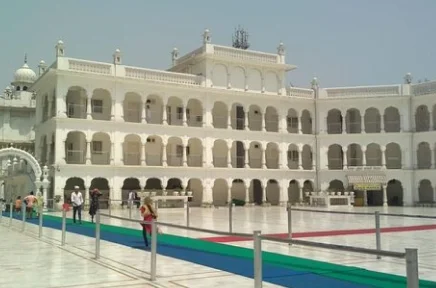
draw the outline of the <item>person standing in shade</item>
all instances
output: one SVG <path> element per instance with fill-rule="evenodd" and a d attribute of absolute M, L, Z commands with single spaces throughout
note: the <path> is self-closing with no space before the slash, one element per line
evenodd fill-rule
<path fill-rule="evenodd" d="M 82 194 L 79 190 L 79 186 L 75 186 L 74 189 L 74 191 L 71 195 L 71 201 L 73 208 L 73 222 L 76 223 L 76 214 L 78 214 L 79 219 L 79 223 L 82 224 L 81 219 L 81 214 L 82 206 L 84 201 L 83 200 Z"/>
<path fill-rule="evenodd" d="M 96 213 L 99 209 L 99 197 L 103 194 L 97 189 L 93 189 L 90 193 L 90 202 L 89 215 L 90 213 L 92 223 L 94 223 L 94 217 Z"/>

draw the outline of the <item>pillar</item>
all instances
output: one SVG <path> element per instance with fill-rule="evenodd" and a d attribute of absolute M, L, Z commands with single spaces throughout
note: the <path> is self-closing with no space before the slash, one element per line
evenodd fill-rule
<path fill-rule="evenodd" d="M 167 116 L 167 107 L 165 104 L 163 108 L 162 119 L 163 125 L 168 125 Z"/>
<path fill-rule="evenodd" d="M 299 187 L 299 199 L 301 203 L 302 203 L 304 199 L 303 196 L 303 187 Z"/>
<path fill-rule="evenodd" d="M 244 115 L 244 130 L 249 130 L 249 114 L 248 110 L 247 112 L 243 111 L 245 112 Z"/>
<path fill-rule="evenodd" d="M 145 143 L 141 143 L 141 166 L 146 166 L 146 157 L 145 148 L 146 144 Z"/>
<path fill-rule="evenodd" d="M 360 121 L 361 127 L 360 127 L 361 129 L 361 133 L 364 134 L 366 133 L 365 128 L 365 122 L 364 115 L 362 115 L 361 118 L 361 123 Z"/>
<path fill-rule="evenodd" d="M 384 123 L 384 115 L 381 116 L 380 127 L 380 132 L 383 133 L 385 132 Z"/>
<path fill-rule="evenodd" d="M 382 194 L 383 200 L 383 207 L 388 207 L 387 191 L 387 187 L 386 185 L 382 185 L 382 189 L 383 195 Z"/>
<path fill-rule="evenodd" d="M 262 150 L 261 155 L 261 165 L 262 169 L 266 169 L 267 168 L 266 165 L 266 148 L 265 150 L 262 146 L 261 152 Z"/>
<path fill-rule="evenodd" d="M 381 156 L 382 168 L 385 169 L 386 169 L 386 148 L 387 147 L 383 146 L 381 148 L 382 155 Z"/>
<path fill-rule="evenodd" d="M 141 122 L 143 123 L 147 123 L 146 102 L 142 102 L 141 111 Z"/>
<path fill-rule="evenodd" d="M 262 113 L 261 120 L 261 130 L 264 132 L 266 132 L 266 120 L 265 118 L 266 114 L 266 110 L 265 113 Z"/>
<path fill-rule="evenodd" d="M 302 151 L 303 153 L 303 148 L 302 146 L 298 146 L 299 157 L 298 160 L 298 169 L 301 170 L 303 169 L 302 162 L 303 155 Z"/>
<path fill-rule="evenodd" d="M 302 134 L 302 128 L 301 117 L 299 117 L 298 120 L 298 134 Z"/>
<path fill-rule="evenodd" d="M 267 202 L 267 196 L 266 198 L 267 194 L 266 196 L 267 191 L 266 190 L 266 185 L 267 185 L 263 180 L 262 183 L 263 181 L 262 186 L 262 204 L 266 204 Z"/>
<path fill-rule="evenodd" d="M 162 165 L 163 167 L 167 167 L 167 152 L 166 154 L 167 150 L 166 152 L 167 148 L 166 150 L 167 143 L 165 142 L 163 142 L 162 149 Z"/>
<path fill-rule="evenodd" d="M 182 159 L 182 165 L 183 167 L 187 167 L 188 166 L 187 163 L 187 148 L 188 146 L 184 143 L 183 144 Z M 182 141 L 184 142 L 186 141 Z"/>
<path fill-rule="evenodd" d="M 112 100 L 111 105 L 111 121 L 114 121 L 115 120 L 116 108 L 115 109 L 116 105 L 116 101 L 114 100 Z"/>
<path fill-rule="evenodd" d="M 205 184 L 203 192 L 203 196 L 202 201 L 203 201 L 202 206 L 206 207 L 210 207 L 214 204 L 213 203 L 212 186 L 210 182 L 211 181 L 206 181 Z"/>
<path fill-rule="evenodd" d="M 231 149 L 232 147 L 231 142 L 228 142 L 227 161 L 227 166 L 228 168 L 232 168 L 232 162 L 231 153 Z"/>
<path fill-rule="evenodd" d="M 244 168 L 250 168 L 249 165 L 249 143 L 243 143 L 245 144 L 244 147 L 244 154 L 245 152 L 244 161 L 245 163 Z"/>
<path fill-rule="evenodd" d="M 91 164 L 91 141 L 87 141 L 86 144 L 87 145 L 86 150 L 86 164 L 89 165 Z"/>
<path fill-rule="evenodd" d="M 287 116 L 285 116 L 281 118 L 280 123 L 280 129 L 282 133 L 287 133 Z"/>
<path fill-rule="evenodd" d="M 348 148 L 346 147 L 342 147 L 343 155 L 343 169 L 347 169 L 348 167 L 347 158 L 347 154 Z"/>
<path fill-rule="evenodd" d="M 347 132 L 346 119 L 346 115 L 342 115 L 342 134 L 346 134 Z"/>
<path fill-rule="evenodd" d="M 232 129 L 232 111 L 231 108 L 228 112 L 228 116 L 227 114 L 228 118 L 227 123 L 228 129 Z"/>
<path fill-rule="evenodd" d="M 248 184 L 246 180 L 245 183 L 245 204 L 248 205 L 249 205 L 250 201 L 249 200 L 249 189 L 250 185 L 249 181 Z"/>
<path fill-rule="evenodd" d="M 91 120 L 92 118 L 92 108 L 91 101 L 92 103 L 92 98 L 93 97 L 89 96 L 87 98 L 87 107 L 86 112 L 87 110 L 87 115 L 86 119 Z"/>
<path fill-rule="evenodd" d="M 366 147 L 362 147 L 362 166 L 365 167 L 366 165 Z"/>
<path fill-rule="evenodd" d="M 183 124 L 181 125 L 186 126 L 187 126 L 187 118 L 186 111 L 186 107 L 183 107 L 182 112 L 182 118 Z M 192 119 L 192 116 L 191 117 Z"/>

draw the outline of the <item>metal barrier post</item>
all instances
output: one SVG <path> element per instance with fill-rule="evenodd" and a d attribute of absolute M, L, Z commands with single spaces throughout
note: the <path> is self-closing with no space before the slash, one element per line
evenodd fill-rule
<path fill-rule="evenodd" d="M 11 200 L 10 205 L 10 212 L 9 210 L 10 214 L 9 225 L 10 226 L 12 225 L 13 213 L 14 205 L 13 207 L 13 203 Z"/>
<path fill-rule="evenodd" d="M 151 227 L 151 262 L 150 279 L 151 281 L 155 281 L 156 280 L 157 262 L 156 264 L 157 244 L 157 228 L 156 221 L 153 219 Z"/>
<path fill-rule="evenodd" d="M 95 248 L 95 259 L 97 259 L 97 261 L 100 257 L 100 212 L 98 209 L 96 212 L 96 216 L 95 233 L 95 241 L 96 239 Z"/>
<path fill-rule="evenodd" d="M 233 215 L 233 204 L 231 200 L 229 203 L 228 210 L 228 214 L 229 214 L 228 216 L 229 220 L 228 218 L 229 224 L 228 222 L 229 226 L 229 233 L 233 233 L 232 230 L 233 232 L 232 223 L 233 225 L 233 221 L 232 217 L 233 219 L 232 213 Z"/>
<path fill-rule="evenodd" d="M 262 272 L 262 252 L 261 235 L 261 231 L 254 231 L 253 234 L 254 244 L 253 242 L 254 252 L 254 287 L 257 288 L 261 288 L 262 286 L 262 277 L 263 279 Z"/>
<path fill-rule="evenodd" d="M 130 201 L 129 206 L 129 219 L 132 219 L 132 209 L 133 203 L 134 202 Z"/>
<path fill-rule="evenodd" d="M 111 215 L 111 200 L 109 197 L 108 202 L 108 214 Z"/>
<path fill-rule="evenodd" d="M 43 229 L 42 230 L 43 226 L 43 207 L 41 204 L 38 209 L 39 225 L 39 231 L 38 235 L 40 239 L 42 237 Z"/>
<path fill-rule="evenodd" d="M 186 226 L 189 227 L 190 225 L 190 208 L 189 199 L 186 203 Z"/>
<path fill-rule="evenodd" d="M 406 263 L 407 287 L 408 288 L 419 288 L 419 284 L 418 263 L 418 254 L 417 249 L 410 249 L 406 248 L 405 251 L 406 257 L 405 255 Z"/>
<path fill-rule="evenodd" d="M 288 239 L 291 240 L 292 240 L 292 211 L 291 204 L 288 200 L 287 205 L 287 210 L 288 228 Z M 290 242 L 289 245 L 292 245 Z"/>
<path fill-rule="evenodd" d="M 64 246 L 65 245 L 66 229 L 66 210 L 64 209 L 62 209 L 62 231 L 61 246 Z"/>
<path fill-rule="evenodd" d="M 376 244 L 376 248 L 379 252 L 381 249 L 381 237 L 380 220 L 380 213 L 379 211 L 375 211 L 375 220 Z M 381 259 L 381 256 L 379 255 L 377 255 L 377 259 Z"/>
<path fill-rule="evenodd" d="M 22 231 L 26 230 L 25 229 L 26 217 L 26 204 L 23 202 L 25 201 L 23 201 L 21 209 L 22 213 Z"/>

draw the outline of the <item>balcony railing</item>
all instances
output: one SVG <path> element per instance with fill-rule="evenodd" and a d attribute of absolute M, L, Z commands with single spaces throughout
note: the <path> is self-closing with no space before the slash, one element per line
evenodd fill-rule
<path fill-rule="evenodd" d="M 123 158 L 124 165 L 134 165 L 132 166 L 140 165 L 140 153 L 130 152 L 126 153 L 124 153 Z"/>
<path fill-rule="evenodd" d="M 110 163 L 110 152 L 106 151 L 93 151 L 91 154 L 91 163 L 94 165 L 109 165 Z"/>
<path fill-rule="evenodd" d="M 66 163 L 69 164 L 85 164 L 85 151 L 81 150 L 67 150 L 66 153 Z"/>
<path fill-rule="evenodd" d="M 228 167 L 227 158 L 228 157 L 213 157 L 213 166 L 216 167 L 224 168 Z"/>

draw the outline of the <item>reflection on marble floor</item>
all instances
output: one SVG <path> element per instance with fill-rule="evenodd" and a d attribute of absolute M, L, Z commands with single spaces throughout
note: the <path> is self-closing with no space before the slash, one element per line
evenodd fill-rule
<path fill-rule="evenodd" d="M 253 280 L 163 256 L 159 256 L 158 267 L 158 284 L 162 287 L 203 287 L 204 283 L 214 283 L 223 287 L 230 287 L 225 283 L 238 283 L 238 287 L 252 287 Z M 353 266 L 401 275 L 405 275 L 405 261 L 400 259 L 383 258 L 378 260 L 373 256 L 297 246 L 267 242 L 263 242 L 263 249 L 267 251 Z M 420 278 L 436 281 L 436 248 L 433 244 L 436 237 L 436 230 L 382 233 L 382 246 L 383 250 L 402 251 L 406 248 L 419 248 Z M 284 207 L 236 207 L 233 212 L 233 232 L 251 233 L 255 230 L 262 230 L 262 233 L 287 233 L 287 215 Z M 292 215 L 293 232 L 323 231 L 349 229 L 374 228 L 374 216 L 330 214 L 294 211 Z M 105 276 L 117 281 L 117 277 L 133 276 L 134 281 L 148 277 L 149 254 L 114 244 L 102 242 L 101 250 L 102 256 L 101 263 L 123 273 L 109 273 Z M 228 209 L 223 207 L 218 209 L 190 208 L 190 226 L 223 231 L 228 230 Z M 371 234 L 304 238 L 306 240 L 371 248 L 375 248 L 375 235 Z M 76 254 L 90 260 L 94 251 L 94 239 L 67 233 L 67 247 Z M 364 211 L 373 212 L 377 210 L 384 212 L 427 215 L 436 215 L 435 210 L 430 208 L 391 207 L 387 208 L 340 208 L 346 211 Z M 419 225 L 436 224 L 436 220 L 413 218 L 391 217 L 381 216 L 381 227 L 415 226 Z M 186 214 L 184 209 L 159 209 L 160 222 L 186 225 Z M 195 238 L 217 236 L 213 234 L 188 231 L 183 229 L 163 227 L 163 232 Z M 111 218 L 102 217 L 102 223 L 139 229 L 139 224 Z M 60 231 L 44 228 L 44 239 L 59 244 L 61 237 Z M 54 263 L 68 266 L 59 270 L 70 269 L 72 265 L 61 261 L 67 257 L 63 249 L 55 253 L 50 253 L 50 257 L 55 257 Z M 8 242 L 0 242 L 0 247 L 3 256 L 6 250 L 17 249 L 12 244 L 22 240 L 15 239 Z M 111 214 L 128 218 L 129 210 L 113 209 Z M 232 242 L 227 244 L 252 248 L 251 240 L 244 242 Z M 37 232 L 37 226 L 27 225 L 26 234 L 33 234 Z M 0 240 L 4 231 L 18 238 L 17 232 L 10 232 L 0 229 Z M 131 218 L 140 219 L 138 211 L 134 210 Z M 21 227 L 19 221 L 13 221 L 17 230 Z M 79 273 L 85 280 L 88 272 Z M 57 283 L 55 279 L 63 279 L 54 277 L 49 283 Z M 15 287 L 13 286 L 3 286 L 0 280 L 0 287 Z M 89 274 L 100 275 L 96 271 Z M 89 281 L 97 281 L 95 276 Z M 22 287 L 41 287 L 39 286 L 18 286 Z M 73 260 L 75 256 L 67 256 Z M 5 272 L 0 271 L 0 277 Z M 213 280 L 216 276 L 219 281 Z M 102 267 L 97 269 L 109 269 Z"/>

